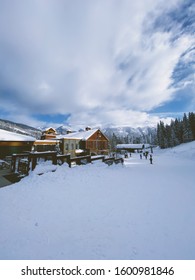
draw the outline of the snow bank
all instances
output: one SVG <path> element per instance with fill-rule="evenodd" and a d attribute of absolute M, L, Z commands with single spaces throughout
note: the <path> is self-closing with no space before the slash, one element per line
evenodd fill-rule
<path fill-rule="evenodd" d="M 156 151 L 153 156 L 155 164 L 151 165 L 147 159 L 140 159 L 137 153 L 125 160 L 124 164 L 108 166 L 99 161 L 83 166 L 77 166 L 69 169 L 66 164 L 59 166 L 53 166 L 49 163 L 38 167 L 27 177 L 20 182 L 0 190 L 0 259 L 195 259 L 195 209 L 194 198 L 195 194 L 194 181 L 194 161 L 191 157 L 191 151 L 195 146 L 195 142 L 174 149 Z M 42 176 L 37 175 L 41 171 L 45 172 Z M 182 156 L 185 149 L 186 157 Z"/>

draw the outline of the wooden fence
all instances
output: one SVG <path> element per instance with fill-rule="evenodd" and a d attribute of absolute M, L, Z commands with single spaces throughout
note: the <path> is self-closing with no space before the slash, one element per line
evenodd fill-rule
<path fill-rule="evenodd" d="M 12 155 L 12 159 L 11 166 L 12 172 L 16 173 L 16 172 L 24 174 L 28 174 L 30 170 L 34 170 L 37 164 L 39 158 L 40 159 L 41 158 L 45 160 L 52 160 L 52 164 L 56 165 L 58 164 L 60 165 L 66 162 L 70 168 L 73 164 L 80 165 L 87 164 L 97 160 L 101 160 L 103 162 L 108 165 L 112 165 L 113 163 L 117 164 L 119 163 L 123 163 L 123 158 L 118 158 L 112 157 L 108 158 L 104 156 L 100 155 L 101 156 L 91 156 L 89 155 L 70 158 L 70 154 L 66 155 L 57 155 L 57 152 L 53 151 L 55 152 L 40 152 L 32 153 L 34 152 L 19 154 L 14 154 Z"/>

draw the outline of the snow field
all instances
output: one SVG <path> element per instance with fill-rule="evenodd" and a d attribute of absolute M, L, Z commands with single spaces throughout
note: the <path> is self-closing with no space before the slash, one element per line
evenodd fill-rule
<path fill-rule="evenodd" d="M 132 154 L 131 158 L 125 159 L 123 167 L 121 164 L 108 166 L 101 162 L 97 162 L 84 166 L 77 166 L 69 169 L 66 164 L 57 167 L 46 163 L 39 166 L 27 177 L 20 182 L 0 190 L 0 259 L 195 259 L 195 214 L 194 159 L 195 141 L 172 149 L 154 151 L 154 165 L 149 164 L 149 160 L 139 158 L 139 154 Z M 46 172 L 42 176 L 37 175 L 41 170 Z"/>

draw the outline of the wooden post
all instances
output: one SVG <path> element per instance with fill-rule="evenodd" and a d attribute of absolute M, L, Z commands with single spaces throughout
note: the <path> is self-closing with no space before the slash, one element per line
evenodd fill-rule
<path fill-rule="evenodd" d="M 36 166 L 37 162 L 37 158 L 36 157 L 32 157 L 32 170 L 34 170 Z"/>
<path fill-rule="evenodd" d="M 57 165 L 57 152 L 56 154 L 52 155 L 52 164 Z"/>
<path fill-rule="evenodd" d="M 87 161 L 89 163 L 91 163 L 91 156 L 88 156 Z"/>
<path fill-rule="evenodd" d="M 71 168 L 71 164 L 70 155 L 67 155 L 67 162 L 70 168 Z"/>
<path fill-rule="evenodd" d="M 12 164 L 11 162 L 12 169 L 11 167 L 12 171 L 13 172 L 15 173 L 16 169 L 16 156 L 14 155 L 12 155 Z"/>

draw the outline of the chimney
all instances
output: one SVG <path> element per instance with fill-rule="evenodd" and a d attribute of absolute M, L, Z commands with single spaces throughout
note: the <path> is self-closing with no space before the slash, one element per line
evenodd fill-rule
<path fill-rule="evenodd" d="M 88 126 L 84 129 L 87 131 L 91 130 L 91 127 Z"/>
<path fill-rule="evenodd" d="M 68 129 L 66 132 L 66 134 L 68 134 L 72 133 L 72 131 Z"/>

